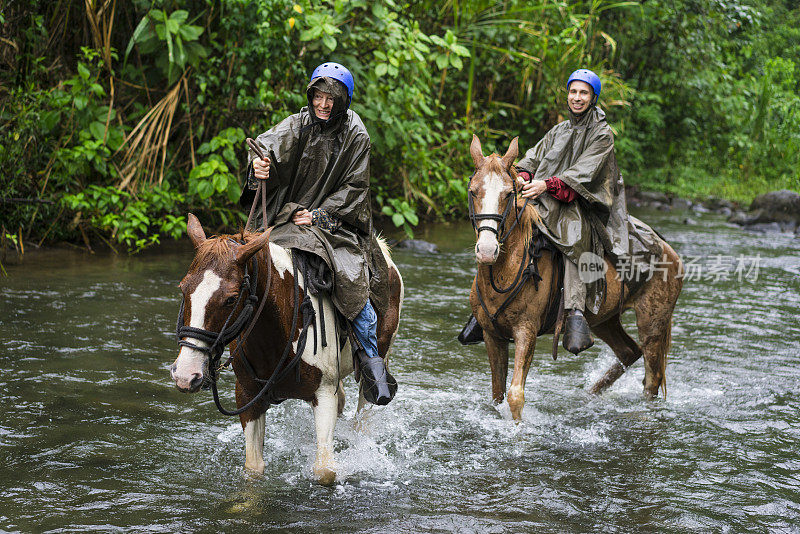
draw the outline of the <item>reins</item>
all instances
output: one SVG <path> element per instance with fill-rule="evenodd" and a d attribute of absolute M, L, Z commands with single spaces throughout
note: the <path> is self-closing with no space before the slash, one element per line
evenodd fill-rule
<path fill-rule="evenodd" d="M 293 289 L 293 318 L 287 341 L 281 356 L 270 378 L 265 380 L 259 378 L 242 349 L 265 306 L 272 281 L 271 256 L 269 237 L 273 229 L 268 227 L 266 243 L 262 248 L 266 254 L 267 276 L 264 293 L 257 308 L 254 313 L 255 304 L 260 300 L 257 295 L 258 285 L 258 266 L 257 251 L 252 258 L 252 277 L 248 267 L 250 260 L 244 264 L 244 274 L 236 302 L 219 332 L 184 325 L 185 300 L 181 301 L 176 329 L 178 346 L 185 346 L 199 351 L 209 356 L 209 374 L 214 401 L 221 414 L 232 416 L 243 413 L 270 393 L 269 403 L 281 402 L 272 391 L 274 385 L 284 379 L 294 370 L 299 381 L 299 363 L 306 344 L 308 328 L 315 321 L 316 313 L 307 293 L 301 305 L 299 295 L 301 290 L 297 276 L 297 264 L 293 261 L 294 280 Z M 218 373 L 232 362 L 237 353 L 254 381 L 264 384 L 258 393 L 245 405 L 233 411 L 225 409 L 220 402 L 217 384 Z M 262 224 L 266 224 L 266 187 L 264 181 L 260 181 L 244 230 L 255 224 L 256 205 L 260 199 Z M 303 316 L 303 325 L 297 341 L 296 353 L 293 359 L 284 367 L 293 344 L 292 337 L 297 328 L 301 312 Z M 235 340 L 237 346 L 223 365 L 218 365 L 226 346 Z M 247 138 L 247 144 L 263 160 L 263 153 L 253 139 Z M 234 312 L 242 301 L 246 291 L 248 294 L 244 306 L 232 322 Z M 209 345 L 205 348 L 183 338 L 190 338 Z M 316 353 L 317 344 L 315 327 L 314 349 Z"/>

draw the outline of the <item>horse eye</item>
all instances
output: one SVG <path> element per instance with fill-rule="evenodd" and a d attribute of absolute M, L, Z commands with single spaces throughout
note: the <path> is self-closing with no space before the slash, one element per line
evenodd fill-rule
<path fill-rule="evenodd" d="M 230 297 L 229 297 L 225 300 L 224 305 L 229 307 L 234 305 L 236 301 L 236 297 L 232 296 Z"/>

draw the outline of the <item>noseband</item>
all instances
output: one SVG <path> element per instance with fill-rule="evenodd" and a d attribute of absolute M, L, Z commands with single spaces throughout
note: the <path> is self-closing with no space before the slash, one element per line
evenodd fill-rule
<path fill-rule="evenodd" d="M 482 231 L 487 230 L 495 234 L 500 245 L 504 243 L 518 223 L 522 214 L 529 203 L 531 199 L 526 199 L 525 203 L 521 209 L 517 209 L 516 199 L 518 192 L 516 185 L 516 181 L 512 176 L 512 192 L 507 195 L 507 199 L 506 206 L 502 214 L 476 213 L 474 205 L 474 194 L 468 188 L 468 197 L 469 217 L 472 224 L 473 228 L 478 234 Z M 508 230 L 504 231 L 505 225 L 512 208 L 514 208 L 514 222 Z M 484 220 L 493 220 L 498 222 L 497 228 L 479 223 Z M 470 182 L 474 178 L 475 172 L 470 178 Z"/>

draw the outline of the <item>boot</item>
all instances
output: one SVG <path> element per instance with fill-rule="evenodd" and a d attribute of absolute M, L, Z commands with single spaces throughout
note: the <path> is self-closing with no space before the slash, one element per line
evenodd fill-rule
<path fill-rule="evenodd" d="M 361 383 L 362 392 L 366 401 L 378 405 L 386 405 L 392 400 L 397 390 L 398 385 L 396 381 L 387 370 L 382 358 L 378 356 L 370 357 L 359 343 L 351 338 L 351 341 L 355 341 L 353 346 L 360 365 Z"/>
<path fill-rule="evenodd" d="M 482 328 L 473 314 L 471 315 L 468 321 L 456 339 L 463 345 L 477 344 L 484 341 Z"/>
<path fill-rule="evenodd" d="M 593 340 L 589 326 L 581 311 L 575 309 L 568 312 L 565 322 L 565 332 L 563 340 L 563 347 L 568 351 L 576 355 L 582 351 L 589 348 L 593 345 Z"/>

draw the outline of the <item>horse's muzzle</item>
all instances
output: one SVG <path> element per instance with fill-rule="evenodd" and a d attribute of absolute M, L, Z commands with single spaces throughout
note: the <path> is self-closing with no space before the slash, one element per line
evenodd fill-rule
<path fill-rule="evenodd" d="M 480 264 L 487 265 L 491 265 L 495 263 L 499 254 L 499 245 L 496 241 L 493 243 L 487 243 L 479 241 L 476 245 L 475 249 L 476 261 Z"/>
<path fill-rule="evenodd" d="M 183 369 L 179 370 L 177 360 L 170 368 L 170 374 L 178 390 L 185 393 L 194 393 L 200 390 L 205 381 L 205 373 L 201 370 L 188 371 Z"/>

